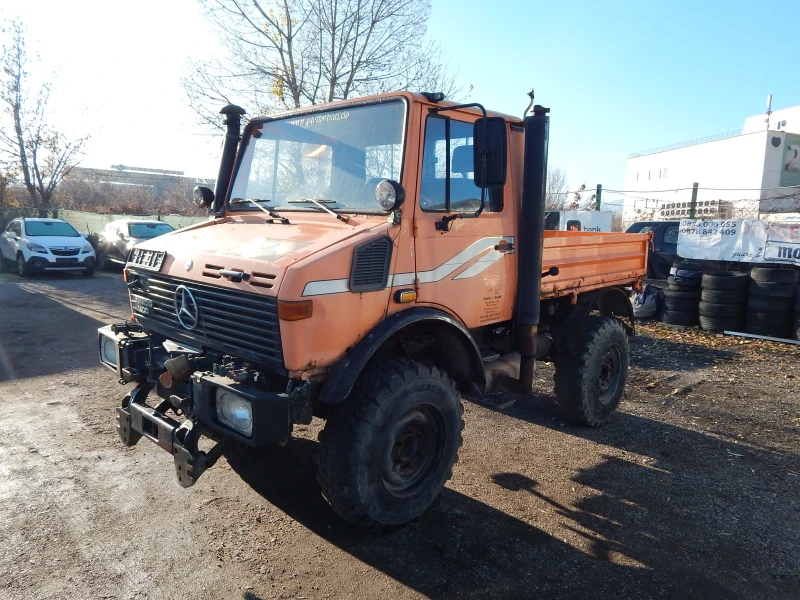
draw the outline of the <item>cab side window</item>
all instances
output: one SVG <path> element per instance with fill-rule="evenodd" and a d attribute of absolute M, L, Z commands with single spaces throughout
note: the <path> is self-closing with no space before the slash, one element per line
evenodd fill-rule
<path fill-rule="evenodd" d="M 21 222 L 17 221 L 12 224 L 13 228 L 11 230 L 19 237 L 23 236 L 22 235 L 22 229 Z"/>
<path fill-rule="evenodd" d="M 449 212 L 475 212 L 480 206 L 482 190 L 474 184 L 473 129 L 472 124 L 432 115 L 428 117 L 426 125 L 420 193 L 420 206 L 424 212 L 447 212 L 449 207 Z M 486 205 L 484 210 L 488 212 L 501 212 L 503 207 L 503 186 L 486 189 Z"/>

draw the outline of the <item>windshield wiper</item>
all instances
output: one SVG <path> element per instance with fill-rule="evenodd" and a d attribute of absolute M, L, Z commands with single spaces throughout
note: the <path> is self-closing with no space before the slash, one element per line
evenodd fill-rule
<path fill-rule="evenodd" d="M 312 203 L 322 210 L 334 216 L 339 220 L 346 223 L 348 222 L 348 217 L 341 215 L 325 206 L 323 203 L 327 203 L 331 204 L 337 202 L 334 200 L 319 199 L 305 198 L 307 199 L 290 200 L 286 202 L 291 203 Z"/>
<path fill-rule="evenodd" d="M 261 210 L 267 214 L 274 219 L 279 219 L 282 223 L 289 224 L 288 218 L 284 217 L 265 207 L 261 206 L 260 202 L 270 202 L 270 199 L 252 199 L 234 198 L 230 200 L 231 205 L 232 204 L 251 203 L 254 204 Z"/>

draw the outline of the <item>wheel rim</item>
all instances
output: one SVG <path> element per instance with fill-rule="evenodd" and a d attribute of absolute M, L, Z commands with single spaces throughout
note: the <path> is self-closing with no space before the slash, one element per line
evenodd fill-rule
<path fill-rule="evenodd" d="M 24 272 L 24 260 L 22 256 L 18 256 L 17 263 L 18 268 L 18 272 L 21 276 Z"/>
<path fill-rule="evenodd" d="M 407 411 L 393 426 L 389 432 L 382 462 L 382 476 L 385 487 L 391 493 L 397 496 L 406 496 L 412 494 L 434 471 L 438 462 L 437 457 L 441 452 L 444 442 L 444 428 L 440 413 L 432 405 L 418 405 Z"/>
<path fill-rule="evenodd" d="M 622 355 L 620 350 L 617 346 L 613 346 L 606 351 L 601 361 L 598 378 L 598 383 L 599 399 L 601 403 L 606 404 L 610 403 L 616 395 L 621 382 L 622 360 Z"/>

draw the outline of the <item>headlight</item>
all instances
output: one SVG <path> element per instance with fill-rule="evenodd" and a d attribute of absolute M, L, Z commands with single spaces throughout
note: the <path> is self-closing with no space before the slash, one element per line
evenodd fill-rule
<path fill-rule="evenodd" d="M 227 391 L 221 391 L 217 396 L 216 400 L 217 410 L 217 416 L 220 421 L 247 436 L 252 436 L 253 425 L 251 404 L 248 400 Z"/>
<path fill-rule="evenodd" d="M 117 347 L 116 343 L 113 339 L 103 336 L 101 338 L 100 346 L 101 360 L 106 363 L 117 367 Z"/>
<path fill-rule="evenodd" d="M 391 211 L 397 209 L 403 202 L 405 195 L 404 188 L 397 182 L 390 180 L 382 180 L 377 184 L 375 192 L 375 198 L 376 202 L 380 208 L 386 211 Z"/>
<path fill-rule="evenodd" d="M 47 249 L 42 246 L 38 244 L 28 242 L 26 245 L 29 250 L 33 252 L 45 254 L 47 254 Z"/>
<path fill-rule="evenodd" d="M 82 248 L 81 253 L 88 253 L 92 251 L 92 248 L 90 244 L 87 244 Z"/>

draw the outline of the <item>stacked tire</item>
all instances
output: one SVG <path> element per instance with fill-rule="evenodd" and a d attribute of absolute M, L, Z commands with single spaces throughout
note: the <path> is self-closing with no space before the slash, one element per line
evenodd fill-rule
<path fill-rule="evenodd" d="M 668 286 L 664 293 L 663 306 L 660 315 L 660 320 L 664 323 L 674 325 L 693 326 L 698 324 L 700 291 L 702 274 L 700 266 L 692 263 L 682 263 L 675 265 L 674 274 L 668 278 Z"/>
<path fill-rule="evenodd" d="M 743 329 L 745 315 L 747 307 L 748 287 L 750 279 L 747 272 L 719 271 L 703 275 L 702 280 L 701 300 L 699 304 L 699 320 L 702 330 L 710 332 L 739 331 Z"/>
<path fill-rule="evenodd" d="M 795 310 L 798 279 L 798 271 L 794 270 L 766 267 L 755 267 L 751 270 L 746 325 L 746 332 L 757 335 L 780 338 L 796 337 L 790 333 Z"/>

